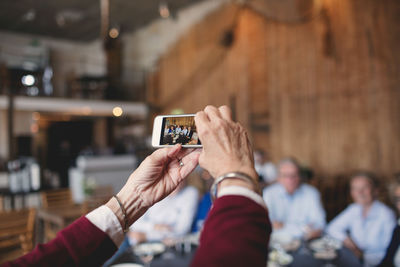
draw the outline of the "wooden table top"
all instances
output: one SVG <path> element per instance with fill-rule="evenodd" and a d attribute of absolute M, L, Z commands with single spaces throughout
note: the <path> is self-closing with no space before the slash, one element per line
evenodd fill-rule
<path fill-rule="evenodd" d="M 80 217 L 84 214 L 82 205 L 73 205 L 71 206 L 56 207 L 46 208 L 42 208 L 38 209 L 37 214 L 38 218 L 44 221 L 47 221 L 55 223 L 60 225 L 64 225 L 67 221 L 72 221 Z"/>

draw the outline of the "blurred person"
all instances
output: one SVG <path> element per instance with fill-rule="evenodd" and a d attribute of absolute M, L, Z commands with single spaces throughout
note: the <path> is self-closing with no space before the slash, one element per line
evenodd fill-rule
<path fill-rule="evenodd" d="M 170 135 L 174 135 L 175 133 L 175 129 L 173 125 L 170 125 L 169 133 Z"/>
<path fill-rule="evenodd" d="M 392 237 L 383 260 L 382 261 L 379 266 L 382 267 L 389 267 L 396 266 L 396 267 L 400 266 L 400 219 L 398 219 L 397 224 L 392 234 Z M 397 211 L 397 214 L 400 215 L 400 178 L 395 183 L 391 185 L 390 189 L 390 193 L 392 198 L 393 203 Z"/>
<path fill-rule="evenodd" d="M 256 173 L 254 167 L 253 152 L 246 132 L 240 124 L 232 121 L 230 108 L 224 106 L 217 108 L 208 105 L 204 111 L 197 113 L 195 118 L 200 137 L 203 141 L 203 150 L 182 149 L 181 145 L 157 150 L 147 157 L 131 175 L 121 191 L 104 205 L 77 220 L 69 226 L 58 233 L 55 239 L 44 245 L 39 245 L 31 252 L 3 266 L 99 266 L 116 251 L 123 239 L 125 231 L 151 206 L 165 197 L 177 187 L 198 164 L 209 172 L 212 177 L 218 177 L 216 191 L 213 191 L 214 203 L 204 225 L 200 240 L 200 244 L 190 266 L 266 266 L 268 242 L 271 229 L 266 208 L 261 196 Z"/>
<path fill-rule="evenodd" d="M 186 136 L 188 131 L 187 126 L 183 126 L 182 134 L 185 136 Z"/>
<path fill-rule="evenodd" d="M 395 226 L 395 216 L 393 211 L 388 207 L 376 199 L 377 193 L 377 182 L 372 174 L 365 172 L 361 172 L 352 176 L 350 182 L 350 188 L 351 196 L 354 202 L 350 205 L 335 218 L 330 222 L 327 228 L 327 234 L 336 239 L 343 242 L 343 245 L 351 250 L 363 262 L 365 266 L 376 266 L 382 259 L 389 244 L 392 233 Z"/>
<path fill-rule="evenodd" d="M 182 129 L 180 125 L 177 125 L 176 130 L 175 128 L 175 133 L 178 134 L 180 133 Z"/>
<path fill-rule="evenodd" d="M 266 184 L 270 184 L 276 181 L 277 175 L 277 171 L 275 165 L 271 162 L 267 153 L 262 150 L 259 149 L 254 152 L 254 154 L 255 168 L 261 179 L 261 181 L 265 182 Z"/>
<path fill-rule="evenodd" d="M 189 125 L 188 130 L 186 136 L 190 142 L 190 140 L 191 140 L 193 133 L 192 129 Z"/>
<path fill-rule="evenodd" d="M 184 235 L 190 232 L 190 230 L 196 210 L 199 198 L 197 189 L 192 186 L 188 186 L 184 183 L 181 183 L 171 194 L 153 206 L 139 219 L 131 226 L 128 235 L 131 244 L 136 244 L 137 242 L 154 241 L 161 241 L 166 238 L 172 238 Z"/>
<path fill-rule="evenodd" d="M 169 129 L 168 125 L 165 125 L 164 133 L 164 137 L 165 136 L 169 134 Z"/>
<path fill-rule="evenodd" d="M 188 145 L 197 145 L 199 140 L 198 134 L 195 132 L 194 131 L 192 137 L 188 143 Z"/>
<path fill-rule="evenodd" d="M 264 189 L 263 196 L 265 202 L 269 210 L 269 215 L 272 223 L 274 234 L 282 234 L 290 236 L 292 238 L 304 238 L 307 240 L 315 238 L 320 236 L 325 226 L 325 212 L 321 203 L 320 195 L 317 189 L 310 185 L 302 183 L 300 175 L 300 167 L 296 160 L 289 158 L 285 158 L 279 164 L 279 172 L 277 182 Z"/>

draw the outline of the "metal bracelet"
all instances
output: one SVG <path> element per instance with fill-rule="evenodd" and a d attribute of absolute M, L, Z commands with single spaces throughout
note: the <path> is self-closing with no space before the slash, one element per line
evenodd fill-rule
<path fill-rule="evenodd" d="M 211 187 L 210 191 L 212 199 L 213 202 L 217 197 L 218 186 L 223 180 L 228 179 L 238 179 L 242 180 L 251 184 L 256 191 L 258 191 L 258 187 L 254 180 L 248 175 L 244 173 L 240 172 L 229 172 L 231 173 L 227 173 L 216 178 L 214 182 Z"/>
<path fill-rule="evenodd" d="M 123 232 L 126 233 L 129 231 L 128 225 L 128 221 L 127 217 L 126 212 L 119 198 L 115 195 L 112 196 L 117 200 L 117 201 L 123 214 L 124 223 Z"/>

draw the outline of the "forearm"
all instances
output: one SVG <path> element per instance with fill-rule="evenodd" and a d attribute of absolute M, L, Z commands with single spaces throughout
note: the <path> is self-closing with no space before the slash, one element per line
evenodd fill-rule
<path fill-rule="evenodd" d="M 3 266 L 89 266 L 99 266 L 107 260 L 116 251 L 117 247 L 107 234 L 98 228 L 85 217 L 81 217 L 72 224 L 57 234 L 57 237 L 47 244 L 39 245 L 31 252 L 23 256 L 12 262 L 7 263 Z"/>
<path fill-rule="evenodd" d="M 200 240 L 200 245 L 191 266 L 265 266 L 267 259 L 268 242 L 271 229 L 266 208 L 247 197 L 235 195 L 227 195 L 218 198 L 215 202 L 213 207 L 205 223 Z"/>

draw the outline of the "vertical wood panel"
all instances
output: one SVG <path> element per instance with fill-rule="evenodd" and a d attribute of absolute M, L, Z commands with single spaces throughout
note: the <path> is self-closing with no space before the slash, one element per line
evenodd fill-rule
<path fill-rule="evenodd" d="M 274 160 L 290 155 L 298 157 L 301 162 L 313 168 L 324 183 L 333 184 L 336 177 L 356 169 L 372 170 L 387 178 L 400 169 L 400 39 L 400 3 L 395 0 L 376 1 L 372 0 L 356 1 L 326 0 L 319 15 L 307 22 L 294 24 L 271 21 L 248 8 L 240 9 L 234 5 L 227 5 L 191 29 L 159 62 L 157 104 L 165 114 L 173 108 L 182 108 L 187 112 L 196 112 L 208 104 L 218 105 L 227 104 L 232 96 L 236 97 L 238 119 L 249 129 L 255 146 L 269 149 Z M 228 49 L 220 46 L 219 41 L 224 31 L 234 26 L 235 38 L 233 46 Z M 262 124 L 269 123 L 270 131 L 262 130 L 252 127 L 255 120 Z"/>

